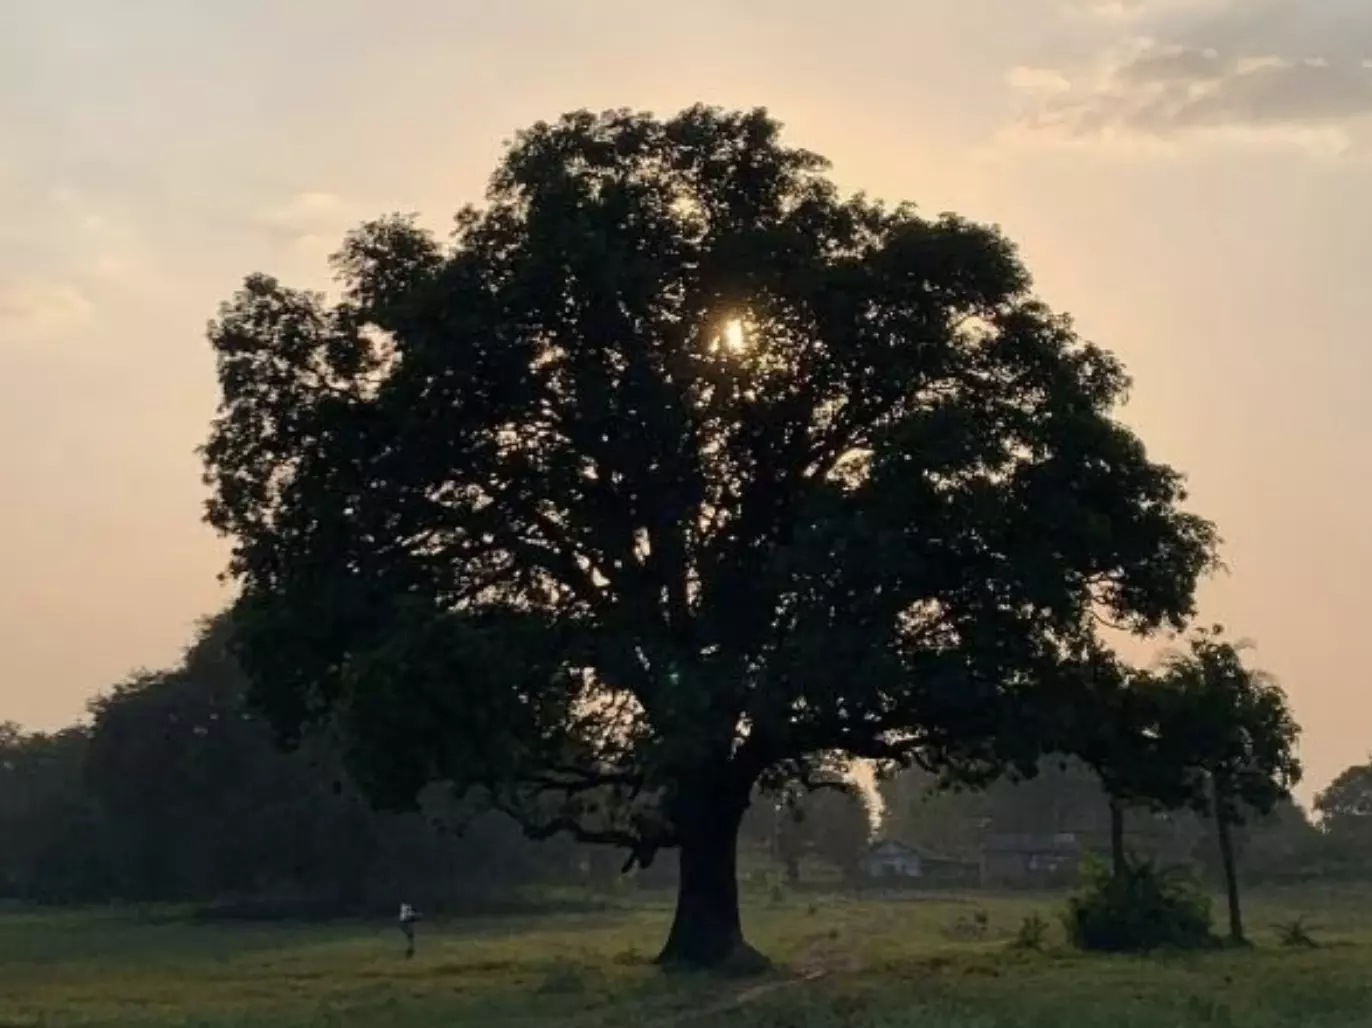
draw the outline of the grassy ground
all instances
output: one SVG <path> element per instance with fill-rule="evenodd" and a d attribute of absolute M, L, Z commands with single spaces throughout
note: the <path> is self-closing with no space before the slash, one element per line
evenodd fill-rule
<path fill-rule="evenodd" d="M 832 897 L 750 900 L 746 915 L 750 939 L 782 965 L 769 979 L 735 982 L 660 975 L 646 963 L 664 933 L 669 912 L 663 904 L 601 914 L 425 924 L 416 960 L 403 961 L 399 933 L 392 925 L 212 925 L 110 912 L 0 914 L 0 1025 L 263 1026 L 345 1025 L 412 1026 L 663 1026 L 681 1024 L 744 1026 L 938 1026 L 942 1028 L 1234 1025 L 1250 1028 L 1372 1025 L 1372 892 L 1306 890 L 1252 898 L 1250 920 L 1257 947 L 1251 951 L 1150 959 L 1086 957 L 1066 952 L 1055 932 L 1059 898 L 908 898 L 889 901 Z M 1025 916 L 1037 912 L 1054 922 L 1054 934 L 1044 952 L 1017 952 L 1007 945 Z M 1274 925 L 1305 915 L 1320 948 L 1298 951 L 1278 946 Z M 989 930 L 976 934 L 976 912 L 985 912 Z"/>

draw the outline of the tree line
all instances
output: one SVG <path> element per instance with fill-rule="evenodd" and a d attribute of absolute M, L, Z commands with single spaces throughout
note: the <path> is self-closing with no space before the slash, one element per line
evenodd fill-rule
<path fill-rule="evenodd" d="M 454 909 L 494 908 L 521 884 L 585 878 L 594 855 L 564 839 L 536 847 L 505 815 L 474 813 L 440 790 L 433 790 L 416 813 L 390 814 L 373 811 L 346 774 L 339 746 L 325 733 L 314 734 L 293 753 L 282 752 L 265 722 L 244 704 L 246 681 L 226 648 L 229 625 L 222 616 L 209 622 L 177 667 L 137 674 L 93 701 L 87 722 L 55 733 L 25 733 L 12 725 L 0 726 L 0 896 L 41 903 L 192 901 L 219 904 L 224 913 L 294 915 L 387 910 L 401 898 Z"/>
<path fill-rule="evenodd" d="M 419 812 L 377 813 L 350 780 L 338 740 L 320 732 L 294 752 L 283 752 L 247 700 L 248 683 L 229 651 L 232 627 L 222 615 L 208 622 L 176 668 L 135 674 L 92 702 L 87 722 L 55 733 L 28 733 L 0 724 L 0 897 L 43 903 L 199 901 L 247 915 L 336 914 L 389 908 L 398 896 L 422 900 L 430 909 L 499 909 L 527 885 L 611 886 L 622 868 L 612 853 L 561 836 L 533 844 L 514 819 L 440 789 L 430 789 Z M 989 834 L 1075 835 L 1089 843 L 1162 863 L 1186 861 L 1220 882 L 1226 875 L 1214 819 L 1203 803 L 1165 807 L 1138 792 L 1117 796 L 1084 758 L 1064 753 L 1042 759 L 1031 776 L 1002 776 L 983 788 L 951 788 L 938 775 L 914 766 L 879 783 L 879 820 L 862 793 L 840 776 L 814 792 L 798 786 L 756 795 L 740 828 L 740 842 L 752 870 L 772 869 L 786 883 L 861 884 L 862 860 L 875 836 L 901 841 L 927 856 L 975 864 Z M 1316 822 L 1286 796 L 1277 797 L 1266 811 L 1247 805 L 1231 829 L 1236 862 L 1249 882 L 1367 877 L 1366 845 L 1372 838 L 1372 764 L 1348 769 L 1316 798 Z M 669 886 L 676 881 L 669 859 L 642 884 Z"/>
<path fill-rule="evenodd" d="M 549 906 L 550 887 L 610 888 L 619 880 L 623 862 L 607 849 L 579 844 L 563 835 L 534 843 L 516 821 L 473 796 L 459 797 L 440 786 L 427 790 L 417 810 L 401 813 L 376 812 L 350 778 L 339 740 L 326 730 L 314 733 L 292 752 L 282 750 L 266 722 L 247 703 L 248 682 L 227 647 L 233 631 L 226 614 L 208 620 L 176 667 L 134 674 L 90 702 L 88 719 L 58 732 L 30 732 L 0 721 L 0 900 L 46 904 L 190 902 L 219 915 L 251 917 L 316 916 L 385 912 L 403 899 L 433 911 L 480 911 Z M 801 862 L 851 879 L 868 842 L 871 812 L 856 793 L 829 792 L 811 797 L 759 797 L 743 834 L 755 866 L 798 881 Z M 668 861 L 633 878 L 635 887 L 670 887 L 676 871 Z"/>

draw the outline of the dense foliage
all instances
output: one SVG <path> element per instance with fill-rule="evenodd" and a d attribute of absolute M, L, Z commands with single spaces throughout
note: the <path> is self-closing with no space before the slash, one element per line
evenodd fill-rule
<path fill-rule="evenodd" d="M 1253 813 L 1267 814 L 1291 798 L 1291 791 L 1304 772 L 1296 753 L 1300 731 L 1282 689 L 1271 676 L 1244 663 L 1242 647 L 1224 640 L 1222 630 L 1217 626 L 1194 633 L 1185 652 L 1169 655 L 1161 681 L 1166 697 L 1158 728 L 1163 766 L 1180 769 L 1191 777 L 1193 805 L 1209 810 L 1214 822 L 1226 884 L 1231 941 L 1243 941 L 1244 937 L 1233 829 Z"/>
<path fill-rule="evenodd" d="M 664 960 L 715 964 L 741 949 L 733 846 L 754 785 L 807 779 L 855 756 L 973 774 L 1035 761 L 1043 742 L 1036 693 L 1087 640 L 1098 615 L 1140 632 L 1183 622 L 1214 549 L 1211 525 L 1181 509 L 1183 486 L 1114 416 L 1129 383 L 1118 362 L 1041 304 L 1012 245 L 994 229 L 838 194 L 819 156 L 785 146 L 767 114 L 694 108 L 666 121 L 624 112 L 574 114 L 519 134 L 492 177 L 484 207 L 463 210 L 447 243 L 396 217 L 354 231 L 337 259 L 344 294 L 338 304 L 252 276 L 212 327 L 223 401 L 205 450 L 213 524 L 232 539 L 242 654 L 258 706 L 288 739 L 316 719 L 338 718 L 355 775 L 375 801 L 402 806 L 434 780 L 484 788 L 540 837 L 559 831 L 624 846 L 643 863 L 662 847 L 681 847 L 681 896 Z"/>
<path fill-rule="evenodd" d="M 1145 862 L 1127 862 L 1123 868 L 1096 869 L 1085 888 L 1070 899 L 1063 921 L 1070 941 L 1080 949 L 1107 952 L 1147 952 L 1160 949 L 1191 949 L 1211 947 L 1217 942 L 1211 929 L 1212 919 L 1209 897 L 1181 873 L 1159 870 Z"/>
<path fill-rule="evenodd" d="M 0 730 L 0 896 L 49 903 L 100 901 L 196 901 L 246 913 L 289 915 L 385 911 L 403 897 L 432 909 L 497 909 L 519 904 L 518 889 L 544 882 L 586 881 L 592 852 L 562 840 L 535 847 L 507 817 L 464 809 L 439 794 L 426 793 L 423 814 L 376 814 L 342 774 L 336 748 L 325 734 L 312 735 L 297 753 L 280 753 L 266 724 L 244 706 L 245 680 L 223 648 L 228 626 L 219 618 L 210 623 L 179 666 L 163 671 L 136 675 L 93 702 L 90 722 L 52 735 Z"/>

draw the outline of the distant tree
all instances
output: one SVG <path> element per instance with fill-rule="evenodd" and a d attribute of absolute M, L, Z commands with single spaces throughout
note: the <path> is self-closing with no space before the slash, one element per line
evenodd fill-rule
<path fill-rule="evenodd" d="M 628 112 L 578 113 L 521 132 L 494 173 L 484 208 L 463 210 L 449 244 L 396 217 L 354 231 L 338 257 L 341 303 L 252 276 L 211 327 L 223 398 L 203 455 L 213 496 L 208 519 L 234 542 L 230 571 L 241 587 L 238 646 L 258 704 L 288 741 L 314 718 L 339 716 L 355 776 L 378 803 L 404 806 L 431 780 L 485 788 L 538 838 L 562 832 L 630 849 L 632 863 L 680 846 L 679 904 L 661 961 L 711 966 L 744 954 L 736 880 L 735 838 L 756 783 L 809 779 L 837 755 L 978 770 L 1039 755 L 1014 716 L 1100 609 L 1140 632 L 1185 619 L 1214 548 L 1211 525 L 1181 510 L 1183 482 L 1113 416 L 1129 382 L 1119 364 L 1037 300 L 1014 248 L 994 229 L 838 194 L 817 155 L 784 146 L 766 112 L 732 114 L 697 106 L 665 122 Z"/>
<path fill-rule="evenodd" d="M 1187 651 L 1170 655 L 1164 662 L 1161 682 L 1167 693 L 1160 728 L 1161 743 L 1172 763 L 1192 771 L 1193 795 L 1213 816 L 1227 893 L 1230 938 L 1241 943 L 1244 935 L 1232 829 L 1254 813 L 1267 814 L 1290 797 L 1292 788 L 1300 781 L 1302 768 L 1295 754 L 1299 731 L 1282 690 L 1268 674 L 1244 665 L 1241 647 L 1225 640 L 1219 626 L 1192 634 Z"/>
<path fill-rule="evenodd" d="M 1020 834 L 1093 833 L 1102 822 L 1104 796 L 1099 779 L 1091 768 L 1069 753 L 1061 751 L 1042 757 L 1032 775 L 1009 774 L 994 782 L 986 791 L 985 815 L 987 828 L 990 832 Z"/>
<path fill-rule="evenodd" d="M 872 839 L 873 818 L 865 793 L 854 787 L 847 791 L 822 790 L 813 794 L 807 808 L 807 818 L 812 826 L 813 849 L 819 859 L 837 869 L 848 879 L 856 878 L 860 873 L 862 860 L 866 855 Z"/>
<path fill-rule="evenodd" d="M 872 833 L 872 816 L 869 802 L 861 790 L 845 778 L 833 778 L 826 787 L 814 789 L 791 788 L 778 795 L 763 795 L 745 818 L 741 835 L 764 846 L 781 863 L 788 882 L 800 881 L 802 863 L 807 858 L 819 859 L 851 879 L 859 872 L 861 858 L 866 854 Z"/>
<path fill-rule="evenodd" d="M 89 740 L 72 764 L 73 786 L 98 813 L 103 837 L 98 855 L 85 842 L 77 849 L 106 870 L 102 895 L 142 900 L 221 900 L 286 910 L 298 905 L 337 911 L 391 905 L 398 891 L 434 910 L 449 902 L 480 902 L 512 885 L 545 877 L 570 878 L 576 856 L 567 845 L 532 846 L 508 817 L 430 791 L 423 797 L 422 814 L 376 814 L 347 779 L 337 745 L 326 725 L 314 729 L 294 754 L 282 754 L 265 722 L 244 707 L 247 682 L 226 646 L 233 629 L 223 614 L 204 624 L 180 663 L 163 671 L 138 674 L 92 702 Z"/>
<path fill-rule="evenodd" d="M 88 902 L 108 894 L 103 826 L 96 809 L 82 786 L 81 768 L 89 737 L 83 728 L 73 728 L 54 733 L 27 733 L 9 724 L 0 726 L 0 894 L 39 903 Z"/>
<path fill-rule="evenodd" d="M 882 836 L 934 855 L 972 859 L 979 853 L 983 823 L 988 817 L 988 792 L 983 789 L 945 787 L 938 776 L 916 766 L 888 776 L 879 783 L 882 809 L 880 832 Z"/>
<path fill-rule="evenodd" d="M 379 845 L 377 820 L 360 800 L 332 787 L 342 768 L 329 768 L 326 748 L 316 736 L 301 753 L 288 758 L 277 750 L 267 726 L 243 706 L 246 681 L 225 646 L 231 628 L 223 616 L 207 622 L 179 666 L 135 676 L 93 701 L 91 740 L 85 762 L 86 785 L 105 816 L 124 895 L 136 899 L 205 899 L 287 892 L 328 897 L 339 903 L 357 902 Z"/>
<path fill-rule="evenodd" d="M 1318 818 L 1318 830 L 1321 842 L 1319 852 L 1327 870 L 1356 877 L 1366 877 L 1372 865 L 1372 763 L 1350 766 L 1341 773 L 1314 799 L 1314 810 Z"/>
<path fill-rule="evenodd" d="M 1242 824 L 1232 826 L 1230 833 L 1235 865 L 1240 877 L 1251 881 L 1284 882 L 1308 880 L 1342 868 L 1343 862 L 1337 846 L 1313 824 L 1301 806 L 1291 800 L 1281 800 L 1266 814 L 1251 812 Z M 1214 855 L 1214 859 L 1203 859 L 1205 869 L 1223 882 L 1223 866 L 1219 856 L 1218 833 L 1211 820 L 1203 823 L 1204 857 Z"/>
<path fill-rule="evenodd" d="M 1347 768 L 1315 797 L 1314 807 L 1320 818 L 1321 827 L 1329 836 L 1342 840 L 1353 841 L 1372 850 L 1372 762 Z"/>

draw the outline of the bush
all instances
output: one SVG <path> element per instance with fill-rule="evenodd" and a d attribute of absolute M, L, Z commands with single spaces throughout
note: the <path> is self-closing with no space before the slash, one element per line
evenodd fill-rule
<path fill-rule="evenodd" d="M 1049 928 L 1048 924 L 1037 912 L 1025 917 L 1011 943 L 1011 947 L 1018 950 L 1039 951 L 1045 947 L 1047 941 Z"/>
<path fill-rule="evenodd" d="M 1070 900 L 1063 919 L 1070 942 L 1082 950 L 1109 952 L 1147 952 L 1160 949 L 1192 949 L 1213 947 L 1218 941 L 1212 931 L 1210 901 L 1191 880 L 1143 862 L 1129 864 L 1122 875 L 1116 876 L 1101 868 L 1088 868 L 1088 886 Z"/>
<path fill-rule="evenodd" d="M 1318 944 L 1311 934 L 1302 916 L 1291 922 L 1277 925 L 1276 928 L 1279 940 L 1282 946 L 1289 948 L 1317 948 Z"/>

